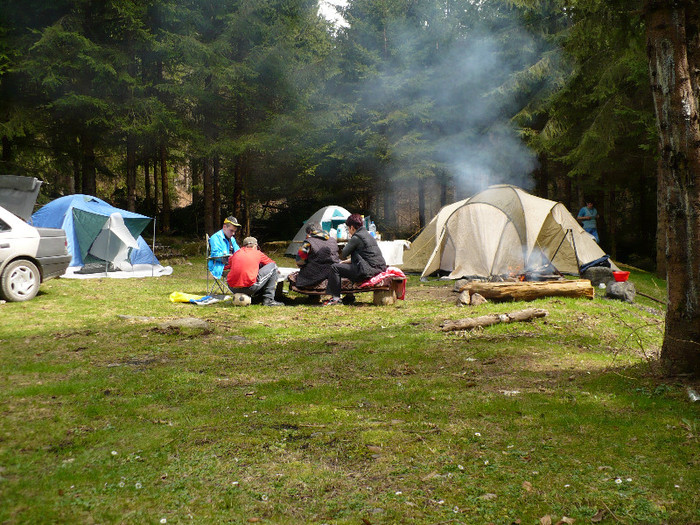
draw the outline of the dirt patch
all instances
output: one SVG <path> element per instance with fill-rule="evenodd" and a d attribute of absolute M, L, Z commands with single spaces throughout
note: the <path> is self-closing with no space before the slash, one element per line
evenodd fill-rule
<path fill-rule="evenodd" d="M 443 301 L 451 303 L 455 302 L 457 298 L 457 294 L 454 293 L 451 284 L 442 286 L 428 286 L 424 285 L 410 286 L 412 285 L 407 286 L 406 295 L 406 301 L 415 300 L 432 300 Z"/>

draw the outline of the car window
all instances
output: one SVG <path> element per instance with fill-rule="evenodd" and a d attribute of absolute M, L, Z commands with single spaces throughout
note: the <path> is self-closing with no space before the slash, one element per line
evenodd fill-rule
<path fill-rule="evenodd" d="M 1 219 L 0 220 L 0 232 L 10 231 L 11 229 L 11 227 L 5 222 Z"/>

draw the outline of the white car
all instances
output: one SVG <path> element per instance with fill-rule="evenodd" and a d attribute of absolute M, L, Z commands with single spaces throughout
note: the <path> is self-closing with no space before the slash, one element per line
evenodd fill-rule
<path fill-rule="evenodd" d="M 37 293 L 41 282 L 64 274 L 72 257 L 68 254 L 65 230 L 53 228 L 35 228 L 0 205 L 0 297 L 12 302 L 31 300 Z"/>

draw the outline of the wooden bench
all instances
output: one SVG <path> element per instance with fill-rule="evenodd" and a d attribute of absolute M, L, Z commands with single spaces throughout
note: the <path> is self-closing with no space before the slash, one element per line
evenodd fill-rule
<path fill-rule="evenodd" d="M 358 293 L 373 292 L 373 304 L 380 306 L 383 305 L 390 305 L 395 303 L 406 278 L 397 276 L 388 276 L 381 281 L 375 286 L 361 287 L 349 280 L 344 278 L 341 281 L 341 295 L 353 295 Z M 327 281 L 326 280 L 311 288 L 300 288 L 296 286 L 296 273 L 288 275 L 289 287 L 290 290 L 298 293 L 310 296 L 319 296 L 326 295 L 326 291 Z"/>

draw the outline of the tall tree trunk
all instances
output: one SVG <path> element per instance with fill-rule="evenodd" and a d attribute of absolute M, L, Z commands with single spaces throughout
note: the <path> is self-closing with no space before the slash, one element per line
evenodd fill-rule
<path fill-rule="evenodd" d="M 667 229 L 666 208 L 663 199 L 666 190 L 661 186 L 663 185 L 662 168 L 663 164 L 661 158 L 659 158 L 657 170 L 657 211 L 656 248 L 656 276 L 665 280 L 667 279 L 667 268 L 666 263 L 667 257 L 666 253 L 667 239 L 666 233 Z"/>
<path fill-rule="evenodd" d="M 234 158 L 234 177 L 233 200 L 233 213 L 238 218 L 241 223 L 243 207 L 243 194 L 245 165 L 244 154 L 241 154 Z"/>
<path fill-rule="evenodd" d="M 214 225 L 218 225 L 222 223 L 221 210 L 220 174 L 220 160 L 218 156 L 215 156 L 212 161 L 212 175 L 213 197 L 213 221 Z"/>
<path fill-rule="evenodd" d="M 426 221 L 425 198 L 425 180 L 421 177 L 418 182 L 418 200 L 419 222 L 419 227 L 421 230 L 425 227 Z"/>
<path fill-rule="evenodd" d="M 449 181 L 443 169 L 441 170 L 442 174 L 439 176 L 440 192 L 440 206 L 441 208 L 447 205 L 448 197 L 448 185 Z"/>
<path fill-rule="evenodd" d="M 566 174 L 562 173 L 558 173 L 555 180 L 556 188 L 556 200 L 557 200 L 565 204 L 567 208 L 572 209 L 572 203 L 571 180 Z"/>
<path fill-rule="evenodd" d="M 215 228 L 218 227 L 219 223 L 214 221 L 213 203 L 213 187 L 212 182 L 213 176 L 211 163 L 209 158 L 205 158 L 203 165 L 203 193 L 204 215 L 204 226 L 207 234 L 211 235 L 215 232 Z"/>
<path fill-rule="evenodd" d="M 199 206 L 201 205 L 202 188 L 201 186 L 202 182 L 200 170 L 200 163 L 197 159 L 193 158 L 190 161 L 191 182 L 192 194 L 192 198 L 193 206 L 195 210 L 200 210 Z"/>
<path fill-rule="evenodd" d="M 160 196 L 159 189 L 158 164 L 158 159 L 154 157 L 153 160 L 153 188 L 154 192 L 153 201 L 153 214 L 156 218 L 159 214 L 159 208 Z"/>
<path fill-rule="evenodd" d="M 71 193 L 82 191 L 82 183 L 80 155 L 78 150 L 76 148 L 71 151 L 73 170 L 73 184 L 71 189 Z"/>
<path fill-rule="evenodd" d="M 81 136 L 80 144 L 81 142 L 82 189 L 82 193 L 90 195 L 96 196 L 96 169 L 94 147 L 94 143 L 91 134 L 85 130 Z"/>
<path fill-rule="evenodd" d="M 166 151 L 165 145 L 161 144 L 160 149 L 160 168 L 162 197 L 162 218 L 161 223 L 162 231 L 166 233 L 170 232 L 170 217 L 171 207 L 169 187 L 169 183 L 167 174 Z"/>
<path fill-rule="evenodd" d="M 533 173 L 533 176 L 535 180 L 535 194 L 543 198 L 549 198 L 548 191 L 547 159 L 545 155 L 538 155 L 538 166 Z"/>
<path fill-rule="evenodd" d="M 126 155 L 126 181 L 127 203 L 127 210 L 134 212 L 136 211 L 136 171 L 137 167 L 136 158 L 136 150 L 133 139 L 130 135 L 126 141 L 127 150 Z"/>
<path fill-rule="evenodd" d="M 150 161 L 148 156 L 145 156 L 143 161 L 144 173 L 144 180 L 145 202 L 145 208 L 147 213 L 152 213 L 151 190 L 150 167 Z"/>
<path fill-rule="evenodd" d="M 609 248 L 608 252 L 613 260 L 617 260 L 617 238 L 616 234 L 617 212 L 617 207 L 614 202 L 614 196 L 616 193 L 611 187 L 611 183 L 607 183 L 606 186 L 603 199 L 603 208 L 602 221 L 598 220 L 597 225 L 599 232 L 599 237 L 601 232 L 601 221 L 606 227 L 603 232 L 609 238 L 605 239 L 605 243 Z"/>
<path fill-rule="evenodd" d="M 700 7 L 695 0 L 647 0 L 645 6 L 647 49 L 650 66 L 650 77 L 660 142 L 661 160 L 661 200 L 665 208 L 667 222 L 666 243 L 668 286 L 668 302 L 665 333 L 661 356 L 663 368 L 667 374 L 687 373 L 700 376 L 700 146 L 700 123 L 698 119 L 697 70 L 700 66 L 697 47 L 700 18 Z"/>

